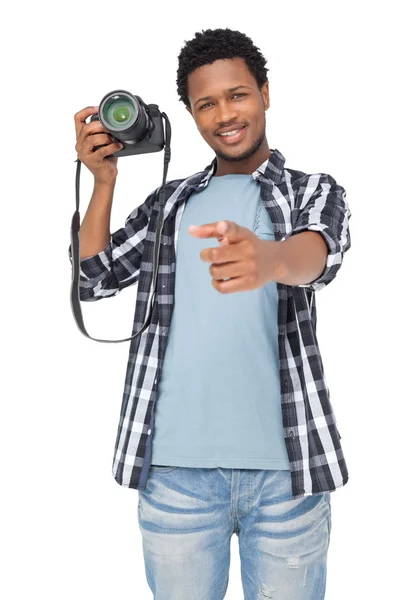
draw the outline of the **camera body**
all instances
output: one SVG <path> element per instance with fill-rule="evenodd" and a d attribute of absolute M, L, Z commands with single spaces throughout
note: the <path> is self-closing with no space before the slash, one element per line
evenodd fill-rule
<path fill-rule="evenodd" d="M 107 131 L 115 140 L 124 144 L 123 148 L 108 156 L 114 157 L 120 157 L 161 151 L 164 147 L 165 141 L 162 117 L 157 104 L 146 105 L 139 96 L 135 96 L 124 90 L 117 90 L 105 95 L 100 104 L 98 113 L 90 117 L 90 122 L 99 120 Z M 124 116 L 118 123 L 114 115 Z M 93 147 L 94 152 L 103 145 Z M 122 119 L 128 119 L 125 124 Z"/>

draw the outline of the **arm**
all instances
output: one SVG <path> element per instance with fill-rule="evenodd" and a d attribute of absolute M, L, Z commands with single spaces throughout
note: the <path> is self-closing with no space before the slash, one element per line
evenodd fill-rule
<path fill-rule="evenodd" d="M 96 228 L 96 220 L 103 223 L 103 229 L 97 239 L 88 235 L 90 221 L 85 217 L 80 233 L 86 220 L 85 231 L 85 246 L 80 263 L 80 301 L 95 301 L 118 294 L 124 288 L 134 283 L 138 280 L 143 249 L 152 206 L 158 190 L 149 195 L 144 203 L 132 211 L 125 221 L 125 226 L 110 235 L 109 230 L 109 212 L 105 201 L 96 218 L 91 217 L 92 226 Z M 98 252 L 90 256 L 85 256 L 90 249 L 95 252 L 99 248 Z M 71 247 L 70 245 L 67 251 L 72 265 Z M 108 220 L 108 231 L 104 231 L 104 225 Z M 104 247 L 106 242 L 109 237 L 109 243 Z"/>
<path fill-rule="evenodd" d="M 280 261 L 281 283 L 309 288 L 316 291 L 322 289 L 334 279 L 342 263 L 344 254 L 351 246 L 349 227 L 349 221 L 351 214 L 346 198 L 346 192 L 329 174 L 317 174 L 319 181 L 312 193 L 307 195 L 308 185 L 303 194 L 298 194 L 296 199 L 294 227 L 289 237 L 280 243 L 277 257 Z"/>
<path fill-rule="evenodd" d="M 95 182 L 92 197 L 80 228 L 79 236 L 80 244 L 80 259 L 82 260 L 98 253 L 104 249 L 110 242 L 110 221 L 113 198 L 116 180 L 113 183 L 107 184 Z"/>
<path fill-rule="evenodd" d="M 283 242 L 271 242 L 276 245 L 277 255 L 277 274 L 275 281 L 286 285 L 297 286 L 302 286 L 317 280 L 324 270 L 328 253 L 327 247 L 323 237 L 319 233 L 311 231 L 305 231 L 290 237 Z M 267 243 L 272 243 L 266 240 Z"/>

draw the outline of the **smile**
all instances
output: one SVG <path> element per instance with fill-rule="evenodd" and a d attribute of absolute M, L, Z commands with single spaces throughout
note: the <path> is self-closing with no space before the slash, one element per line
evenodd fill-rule
<path fill-rule="evenodd" d="M 232 144 L 241 141 L 244 137 L 246 133 L 247 127 L 248 126 L 244 126 L 244 127 L 229 132 L 218 134 L 223 143 L 228 144 Z"/>

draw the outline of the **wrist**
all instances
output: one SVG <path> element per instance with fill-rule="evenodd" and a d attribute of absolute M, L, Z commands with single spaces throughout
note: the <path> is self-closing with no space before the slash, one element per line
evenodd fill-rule
<path fill-rule="evenodd" d="M 282 282 L 287 275 L 286 252 L 282 242 L 278 241 L 274 241 L 270 242 L 274 245 L 273 276 L 273 280 L 277 282 Z"/>
<path fill-rule="evenodd" d="M 266 281 L 270 281 L 281 282 L 285 279 L 287 271 L 285 259 L 285 254 L 282 247 L 282 242 L 269 240 L 262 240 L 262 243 L 265 249 L 265 257 L 262 262 L 265 266 L 265 271 L 264 276 Z"/>
<path fill-rule="evenodd" d="M 98 189 L 100 188 L 101 189 L 114 188 L 116 183 L 116 180 L 117 179 L 106 182 L 94 180 L 94 187 Z"/>

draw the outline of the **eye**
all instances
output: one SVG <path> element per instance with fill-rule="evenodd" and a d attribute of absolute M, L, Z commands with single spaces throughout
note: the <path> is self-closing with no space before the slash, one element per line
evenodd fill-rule
<path fill-rule="evenodd" d="M 237 93 L 232 96 L 233 99 L 235 96 L 239 97 L 243 96 L 247 96 L 249 94 L 245 93 Z M 200 106 L 199 109 L 200 110 L 201 110 L 211 104 L 210 102 Z"/>

